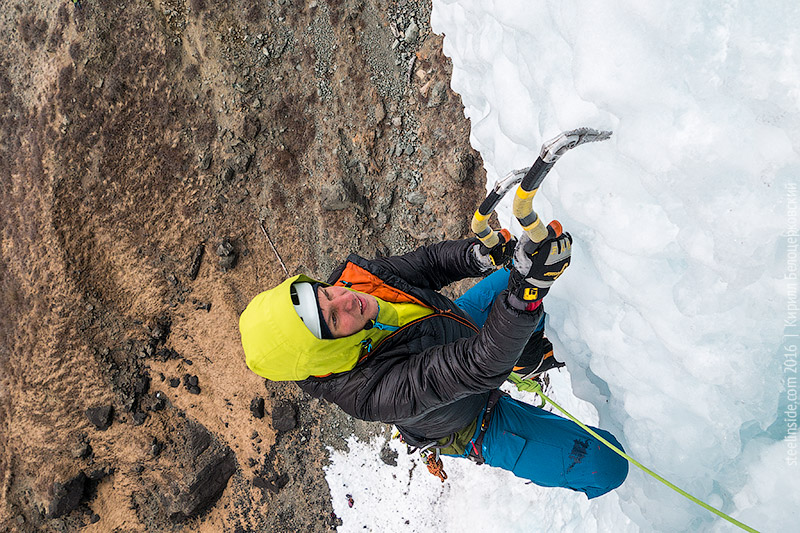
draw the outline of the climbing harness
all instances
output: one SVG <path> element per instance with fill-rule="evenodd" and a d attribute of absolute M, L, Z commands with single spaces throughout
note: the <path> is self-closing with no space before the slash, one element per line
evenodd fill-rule
<path fill-rule="evenodd" d="M 494 408 L 501 397 L 507 394 L 497 388 L 490 393 L 482 419 L 480 428 L 477 436 L 468 443 L 468 457 L 478 464 L 484 464 L 485 461 L 482 452 L 482 444 L 486 432 L 491 422 L 493 414 Z"/>
<path fill-rule="evenodd" d="M 688 499 L 744 530 L 753 533 L 759 533 L 757 530 L 740 522 L 721 511 L 698 499 L 643 465 L 624 452 L 581 422 L 550 398 L 544 394 L 540 384 L 534 381 L 533 392 L 539 396 L 543 402 L 542 407 L 546 402 L 551 404 L 568 418 L 608 447 L 622 457 L 659 481 Z"/>

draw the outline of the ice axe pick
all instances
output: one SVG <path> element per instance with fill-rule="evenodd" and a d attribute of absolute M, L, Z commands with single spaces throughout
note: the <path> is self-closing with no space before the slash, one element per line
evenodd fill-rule
<path fill-rule="evenodd" d="M 519 183 L 513 203 L 513 213 L 533 242 L 538 243 L 547 238 L 547 227 L 533 209 L 533 199 L 545 177 L 558 159 L 566 152 L 582 144 L 606 140 L 612 135 L 612 131 L 601 131 L 585 127 L 563 132 L 543 144 L 538 158 L 531 167 L 512 171 L 497 183 L 480 205 L 473 216 L 471 228 L 483 245 L 490 249 L 499 243 L 499 231 L 493 230 L 488 226 L 488 219 L 499 203 L 511 188 Z"/>

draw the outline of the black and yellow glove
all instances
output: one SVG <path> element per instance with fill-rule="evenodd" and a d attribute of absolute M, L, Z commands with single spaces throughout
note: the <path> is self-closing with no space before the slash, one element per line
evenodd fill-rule
<path fill-rule="evenodd" d="M 511 262 L 517 243 L 517 239 L 507 229 L 503 229 L 498 232 L 499 243 L 490 249 L 481 243 L 474 245 L 472 249 L 476 260 L 484 271 L 503 266 Z"/>
<path fill-rule="evenodd" d="M 570 264 L 572 239 L 569 233 L 562 232 L 561 224 L 557 221 L 552 221 L 548 227 L 548 236 L 539 243 L 533 243 L 525 233 L 517 244 L 514 254 L 514 267 L 511 271 L 508 287 L 509 291 L 508 300 L 509 304 L 516 309 L 530 311 L 536 308 L 541 300 L 547 293 L 555 280 L 563 273 Z"/>

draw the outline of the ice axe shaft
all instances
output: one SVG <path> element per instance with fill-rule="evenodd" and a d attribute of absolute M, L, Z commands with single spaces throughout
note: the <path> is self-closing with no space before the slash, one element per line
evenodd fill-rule
<path fill-rule="evenodd" d="M 499 243 L 498 232 L 489 227 L 488 220 L 494 210 L 505 195 L 515 185 L 519 184 L 513 203 L 513 213 L 519 221 L 523 229 L 534 242 L 541 242 L 547 235 L 547 228 L 533 209 L 533 199 L 545 177 L 558 159 L 569 150 L 582 144 L 606 140 L 611 136 L 612 131 L 600 131 L 589 128 L 579 128 L 574 130 L 563 132 L 543 144 L 538 158 L 530 168 L 512 171 L 499 181 L 477 209 L 473 217 L 471 228 L 484 246 L 490 249 Z"/>

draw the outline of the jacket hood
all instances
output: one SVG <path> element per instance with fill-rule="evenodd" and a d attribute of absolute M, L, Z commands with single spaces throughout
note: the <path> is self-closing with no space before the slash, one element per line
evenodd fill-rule
<path fill-rule="evenodd" d="M 352 369 L 358 361 L 361 351 L 361 342 L 369 333 L 364 330 L 348 337 L 333 339 L 317 339 L 300 319 L 291 302 L 290 287 L 293 283 L 300 282 L 323 283 L 303 275 L 298 275 L 286 280 L 273 289 L 258 294 L 248 305 L 240 317 L 239 328 L 248 367 L 259 376 L 275 381 L 299 381 L 311 377 L 343 372 Z"/>

